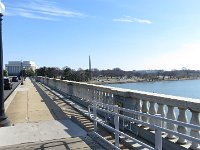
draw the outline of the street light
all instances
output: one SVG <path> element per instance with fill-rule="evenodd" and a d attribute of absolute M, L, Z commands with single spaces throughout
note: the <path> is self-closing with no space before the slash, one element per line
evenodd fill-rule
<path fill-rule="evenodd" d="M 21 85 L 23 85 L 23 63 L 21 59 Z"/>
<path fill-rule="evenodd" d="M 3 50 L 2 35 L 2 20 L 3 14 L 5 11 L 5 6 L 1 1 L 1 0 L 0 1 L 0 127 L 9 125 L 10 123 L 5 114 L 4 103 L 4 85 L 3 81 L 4 83 L 3 68 Z"/>

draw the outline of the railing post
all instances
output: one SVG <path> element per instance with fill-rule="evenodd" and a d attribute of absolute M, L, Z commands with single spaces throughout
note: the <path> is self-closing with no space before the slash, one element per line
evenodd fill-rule
<path fill-rule="evenodd" d="M 149 114 L 154 115 L 156 114 L 156 111 L 155 102 L 150 101 Z M 149 123 L 152 124 L 156 123 L 155 122 L 155 119 L 150 117 L 149 119 Z"/>
<path fill-rule="evenodd" d="M 118 133 L 119 129 L 119 114 L 118 107 L 116 104 L 114 107 L 114 111 L 115 115 L 114 118 L 115 132 L 115 146 L 119 147 L 119 131 Z"/>
<path fill-rule="evenodd" d="M 156 128 L 155 129 L 155 149 L 158 150 L 162 150 L 162 133 L 160 129 Z M 161 127 L 161 123 L 162 124 L 160 119 L 156 119 L 156 125 L 160 127 Z M 154 116 L 158 116 L 161 117 L 161 114 L 157 114 Z"/>
<path fill-rule="evenodd" d="M 97 132 L 97 120 L 96 122 L 97 116 L 97 104 L 95 100 L 93 104 L 94 108 L 93 106 L 94 119 L 94 131 Z"/>
<path fill-rule="evenodd" d="M 199 127 L 200 123 L 199 112 L 191 110 L 192 114 L 192 117 L 190 123 L 196 125 L 198 125 Z M 192 136 L 196 138 L 200 138 L 200 131 L 199 130 L 191 129 L 190 134 Z M 192 143 L 192 144 L 190 148 L 195 150 L 199 149 L 198 150 L 200 149 L 200 144 L 193 142 Z"/>
<path fill-rule="evenodd" d="M 141 100 L 140 99 L 136 99 L 136 105 L 135 110 L 139 112 L 142 112 Z M 135 117 L 134 118 L 138 120 L 141 120 L 141 116 L 139 115 L 134 115 Z"/>
<path fill-rule="evenodd" d="M 165 117 L 166 113 L 164 107 L 164 105 L 160 103 L 158 103 L 158 109 L 157 114 L 161 114 L 161 117 Z M 161 127 L 165 127 L 165 122 L 163 121 L 161 121 Z"/>
<path fill-rule="evenodd" d="M 90 102 L 92 103 L 94 99 L 94 89 L 92 88 L 89 89 Z"/>
<path fill-rule="evenodd" d="M 176 114 L 175 116 L 174 106 L 172 106 L 168 105 L 168 109 L 167 118 L 168 119 L 176 120 Z M 176 125 L 172 123 L 167 123 L 167 128 L 173 131 L 175 131 Z M 171 139 L 175 138 L 175 136 L 170 134 L 169 135 L 168 133 L 167 138 Z"/>
<path fill-rule="evenodd" d="M 149 109 L 148 111 L 147 101 L 146 100 L 142 100 L 143 104 L 142 105 L 142 113 L 148 113 Z M 149 122 L 148 121 L 149 118 L 145 116 L 142 116 L 142 120 L 145 122 Z"/>
<path fill-rule="evenodd" d="M 178 110 L 179 108 L 179 112 L 178 121 L 179 121 L 187 123 L 188 122 L 187 119 L 188 121 L 186 113 L 186 109 L 184 108 L 179 107 Z M 177 131 L 180 133 L 187 134 L 187 128 L 183 126 L 178 126 Z M 183 144 L 187 143 L 187 140 L 183 138 L 180 138 L 179 136 L 178 143 Z"/>
<path fill-rule="evenodd" d="M 90 118 L 92 117 L 91 114 L 91 109 L 89 104 L 88 109 L 88 114 Z"/>

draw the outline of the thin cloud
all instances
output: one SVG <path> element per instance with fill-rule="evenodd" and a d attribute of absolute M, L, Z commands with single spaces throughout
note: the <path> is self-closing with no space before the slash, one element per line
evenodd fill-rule
<path fill-rule="evenodd" d="M 45 16 L 37 15 L 37 12 L 33 11 L 20 8 L 9 8 L 9 11 L 6 11 L 5 15 L 10 16 L 19 16 L 32 19 L 48 20 L 51 21 L 57 21 L 58 19 L 50 17 Z"/>
<path fill-rule="evenodd" d="M 57 3 L 56 2 L 48 1 L 42 0 L 44 1 L 35 0 L 31 0 L 27 1 L 23 0 L 22 2 L 9 3 L 5 4 L 7 5 L 6 15 L 11 16 L 19 16 L 34 19 L 51 20 L 53 21 L 62 19 L 62 17 L 69 17 L 83 18 L 88 16 L 86 14 L 76 11 L 72 11 L 63 9 L 57 6 L 56 7 Z"/>
<path fill-rule="evenodd" d="M 51 21 L 56 21 L 56 19 L 48 17 L 40 16 L 36 15 L 32 13 L 24 12 L 20 12 L 20 14 L 19 15 L 23 17 L 34 19 L 48 20 Z"/>
<path fill-rule="evenodd" d="M 126 17 L 115 19 L 113 19 L 113 21 L 118 22 L 130 23 L 134 23 L 134 22 L 138 23 L 147 24 L 152 24 L 152 21 L 144 19 L 135 18 L 130 16 L 124 16 Z"/>

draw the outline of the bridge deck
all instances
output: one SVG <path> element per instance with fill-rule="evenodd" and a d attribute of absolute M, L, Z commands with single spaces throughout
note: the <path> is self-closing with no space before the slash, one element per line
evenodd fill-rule
<path fill-rule="evenodd" d="M 87 137 L 87 132 L 71 121 L 69 117 L 55 103 L 56 99 L 53 101 L 42 90 L 32 83 L 30 79 L 27 79 L 24 83 L 24 85 L 20 85 L 16 90 L 16 94 L 7 109 L 6 112 L 12 125 L 8 127 L 0 128 L 0 149 L 45 149 L 103 149 L 88 136 Z"/>

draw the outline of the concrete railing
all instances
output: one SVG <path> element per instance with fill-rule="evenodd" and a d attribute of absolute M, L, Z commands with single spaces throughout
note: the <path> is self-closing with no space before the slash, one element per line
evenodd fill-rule
<path fill-rule="evenodd" d="M 95 99 L 95 101 L 100 102 L 107 104 L 113 105 L 117 105 L 124 108 L 134 110 L 148 114 L 152 115 L 159 114 L 163 117 L 168 119 L 175 120 L 186 123 L 195 125 L 200 126 L 200 99 L 195 99 L 179 97 L 153 93 L 117 88 L 100 85 L 89 84 L 80 82 L 76 82 L 64 80 L 46 78 L 38 76 L 36 80 L 52 88 L 72 97 L 78 98 L 85 103 L 92 103 Z M 178 125 L 171 123 L 167 123 L 163 121 L 162 123 L 162 127 L 184 134 L 189 134 L 193 137 L 200 139 L 200 130 L 191 129 L 185 126 Z M 187 143 L 191 143 L 190 149 L 200 149 L 200 144 L 192 141 L 188 141 L 185 139 L 180 137 L 180 138 L 172 134 L 168 134 L 167 137 L 168 139 L 178 138 L 178 143 L 183 144 Z M 152 123 L 154 122 L 154 118 L 143 116 L 141 117 L 136 115 L 134 117 L 145 122 Z M 124 127 L 128 127 L 131 122 L 124 121 L 123 124 Z"/>
<path fill-rule="evenodd" d="M 132 147 L 135 143 L 137 143 L 144 147 L 145 147 L 150 150 L 161 150 L 163 149 L 162 142 L 162 133 L 164 132 L 170 134 L 175 135 L 182 138 L 187 139 L 190 141 L 193 141 L 197 143 L 200 143 L 200 139 L 184 134 L 172 130 L 166 129 L 161 126 L 162 121 L 166 121 L 165 122 L 183 126 L 193 129 L 198 130 L 200 130 L 200 126 L 198 126 L 178 121 L 170 120 L 172 119 L 167 119 L 158 114 L 154 115 L 152 115 L 132 110 L 124 108 L 119 107 L 116 105 L 110 105 L 94 101 L 93 100 L 93 104 L 88 106 L 88 110 L 90 118 L 94 121 L 94 130 L 97 136 L 101 138 L 102 140 L 106 141 L 108 140 L 104 139 L 101 135 L 99 135 L 97 131 L 98 127 L 97 125 L 99 124 L 106 128 L 112 132 L 114 132 L 115 138 L 115 146 L 113 145 L 116 149 L 120 149 L 119 148 L 120 135 L 125 141 L 129 141 L 129 146 L 131 143 Z M 120 122 L 120 118 L 122 118 L 130 121 L 131 122 L 137 123 L 143 126 L 151 128 L 155 133 L 155 137 L 154 135 L 155 141 L 154 146 L 149 145 L 130 136 L 119 130 Z M 114 128 L 110 126 L 105 121 L 100 118 L 98 118 L 98 111 L 101 112 L 99 113 L 104 112 L 113 116 L 114 118 Z M 154 122 L 150 123 L 145 122 L 142 120 L 138 120 L 137 118 L 131 117 L 126 116 L 128 115 L 123 115 L 124 113 L 122 112 L 127 112 L 131 114 L 139 116 L 143 116 L 154 119 Z M 130 142 L 130 140 L 132 141 L 134 142 Z M 143 149 L 142 147 L 140 148 Z"/>

